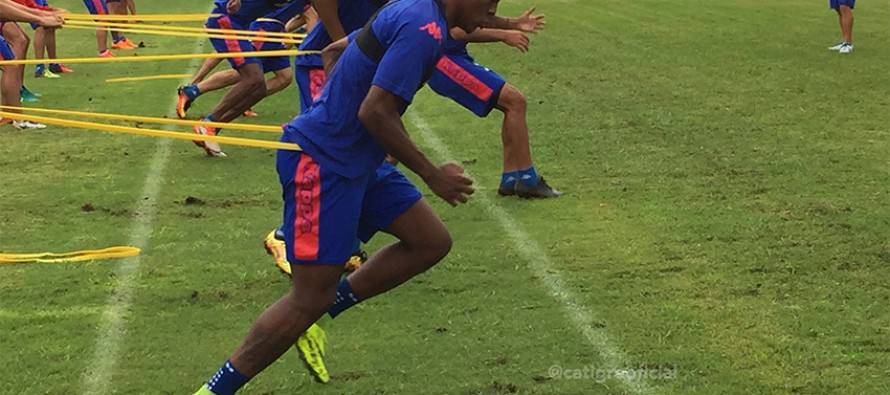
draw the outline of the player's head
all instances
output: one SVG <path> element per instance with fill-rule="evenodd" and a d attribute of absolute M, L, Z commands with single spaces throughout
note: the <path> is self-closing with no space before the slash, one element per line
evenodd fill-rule
<path fill-rule="evenodd" d="M 480 26 L 491 16 L 495 14 L 499 0 L 443 0 L 446 8 L 446 17 L 450 27 L 459 27 L 467 32 L 471 32 Z"/>

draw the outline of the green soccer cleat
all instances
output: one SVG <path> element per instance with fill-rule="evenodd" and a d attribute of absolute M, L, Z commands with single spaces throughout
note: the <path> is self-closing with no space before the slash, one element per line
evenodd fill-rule
<path fill-rule="evenodd" d="M 298 340 L 295 346 L 299 356 L 304 365 L 317 382 L 322 383 L 327 383 L 331 380 L 323 360 L 325 353 L 325 346 L 326 336 L 324 330 L 316 324 L 313 324 Z"/>

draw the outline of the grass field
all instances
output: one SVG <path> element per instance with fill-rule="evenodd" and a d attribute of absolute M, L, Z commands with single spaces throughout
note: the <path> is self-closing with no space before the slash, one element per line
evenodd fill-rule
<path fill-rule="evenodd" d="M 452 209 L 425 191 L 455 237 L 454 250 L 440 265 L 411 282 L 324 324 L 329 340 L 330 385 L 314 384 L 292 351 L 245 387 L 244 394 L 882 394 L 890 392 L 890 185 L 890 3 L 863 1 L 855 11 L 855 52 L 845 56 L 825 50 L 840 38 L 836 16 L 823 2 L 728 0 L 606 2 L 539 0 L 549 24 L 526 55 L 497 44 L 470 47 L 479 62 L 496 70 L 528 95 L 533 153 L 538 168 L 566 196 L 549 201 L 522 201 L 495 195 L 500 173 L 499 115 L 482 120 L 425 89 L 404 120 L 417 142 L 432 158 L 463 163 L 480 189 L 468 205 Z M 0 252 L 65 251 L 131 244 L 143 248 L 140 258 L 53 265 L 0 265 L 0 394 L 190 394 L 213 373 L 239 343 L 255 317 L 289 287 L 262 248 L 262 237 L 280 221 L 280 200 L 272 150 L 227 146 L 228 159 L 210 159 L 189 142 L 52 127 L 43 131 L 0 130 Z M 177 80 L 106 84 L 104 78 L 193 71 L 197 63 L 173 62 L 70 66 L 77 71 L 58 80 L 35 80 L 29 66 L 25 84 L 45 96 L 40 107 L 171 117 Z M 249 121 L 277 126 L 297 114 L 296 90 L 292 87 L 254 107 L 262 116 Z M 139 55 L 209 51 L 202 40 L 135 35 L 149 45 Z M 67 29 L 58 33 L 61 56 L 94 56 L 95 42 L 90 31 Z M 208 11 L 210 1 L 137 1 L 142 13 L 196 13 Z M 533 1 L 502 1 L 501 14 L 518 15 Z M 221 95 L 212 93 L 198 100 L 193 115 L 209 111 Z M 52 0 L 55 5 L 82 12 L 79 0 Z M 367 250 L 391 240 L 381 235 Z M 257 137 L 251 133 L 231 131 L 230 136 Z"/>

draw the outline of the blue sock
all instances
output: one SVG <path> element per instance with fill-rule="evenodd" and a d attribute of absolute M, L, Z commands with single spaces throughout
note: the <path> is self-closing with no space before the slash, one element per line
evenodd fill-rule
<path fill-rule="evenodd" d="M 125 36 L 112 32 L 113 42 L 116 43 L 117 43 L 122 40 L 125 40 L 126 38 Z"/>
<path fill-rule="evenodd" d="M 277 239 L 282 240 L 286 239 L 285 238 L 285 234 L 283 229 L 283 225 L 280 225 L 275 231 L 274 237 Z"/>
<path fill-rule="evenodd" d="M 348 278 L 342 278 L 338 286 L 336 296 L 334 303 L 328 311 L 328 313 L 332 319 L 344 311 L 360 302 L 358 298 L 354 293 L 347 279 Z"/>
<path fill-rule="evenodd" d="M 207 389 L 217 395 L 233 395 L 251 379 L 240 372 L 231 364 L 230 360 L 227 360 L 226 362 L 211 378 L 206 384 Z"/>
<path fill-rule="evenodd" d="M 219 120 L 211 114 L 209 114 L 203 118 L 204 121 L 215 122 L 219 122 Z M 215 130 L 216 134 L 219 134 L 221 132 L 222 128 L 216 128 Z"/>
<path fill-rule="evenodd" d="M 35 72 L 38 74 L 42 73 L 46 69 L 46 65 L 44 64 L 37 64 L 36 67 Z"/>
<path fill-rule="evenodd" d="M 188 85 L 183 88 L 183 92 L 190 98 L 188 99 L 194 99 L 201 95 L 202 92 L 200 90 L 197 86 L 198 85 Z"/>
<path fill-rule="evenodd" d="M 518 171 L 513 171 L 511 172 L 506 172 L 502 173 L 501 183 L 501 187 L 512 188 L 519 179 L 520 175 Z"/>
<path fill-rule="evenodd" d="M 534 166 L 523 170 L 519 170 L 519 180 L 523 185 L 531 187 L 537 185 L 539 177 L 537 173 Z"/>

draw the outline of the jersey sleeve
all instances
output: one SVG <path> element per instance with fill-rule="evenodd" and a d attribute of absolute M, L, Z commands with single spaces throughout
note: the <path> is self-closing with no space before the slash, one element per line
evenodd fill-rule
<path fill-rule="evenodd" d="M 398 28 L 390 37 L 390 42 L 380 62 L 374 78 L 372 84 L 384 89 L 400 97 L 408 103 L 412 102 L 414 96 L 423 83 L 427 73 L 436 63 L 441 55 L 442 29 L 438 21 L 412 18 L 400 24 L 381 24 L 381 26 L 393 26 Z M 387 35 L 378 33 L 378 37 Z"/>

